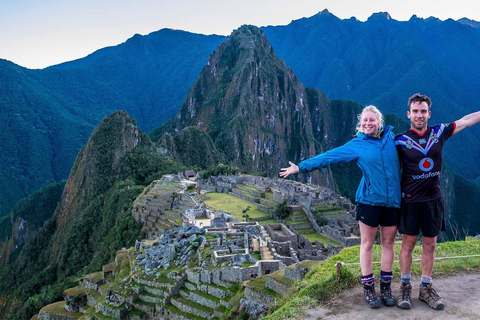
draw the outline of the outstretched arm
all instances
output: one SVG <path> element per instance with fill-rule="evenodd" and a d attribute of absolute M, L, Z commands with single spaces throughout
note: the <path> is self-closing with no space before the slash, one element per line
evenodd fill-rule
<path fill-rule="evenodd" d="M 480 111 L 473 113 L 467 115 L 460 119 L 456 121 L 455 122 L 455 129 L 454 134 L 455 134 L 461 131 L 465 128 L 469 127 L 476 124 L 480 121 Z"/>
<path fill-rule="evenodd" d="M 302 161 L 298 166 L 291 162 L 289 162 L 290 166 L 287 168 L 282 168 L 279 176 L 285 178 L 292 174 L 300 172 L 304 173 L 308 172 L 328 166 L 334 163 L 342 163 L 354 160 L 358 158 L 357 152 L 354 143 L 352 143 L 352 140 L 344 145 L 328 151 L 324 153 L 318 155 L 312 158 Z"/>
<path fill-rule="evenodd" d="M 290 166 L 287 168 L 281 168 L 280 173 L 279 172 L 280 177 L 285 178 L 289 176 L 290 174 L 294 174 L 299 172 L 299 169 L 297 165 L 289 161 Z"/>

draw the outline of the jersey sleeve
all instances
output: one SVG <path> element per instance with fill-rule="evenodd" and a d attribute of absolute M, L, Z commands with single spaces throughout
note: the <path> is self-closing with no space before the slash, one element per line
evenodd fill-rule
<path fill-rule="evenodd" d="M 451 123 L 443 123 L 440 125 L 441 135 L 439 138 L 440 139 L 444 142 L 448 140 L 451 136 L 453 136 L 456 126 L 455 122 Z"/>
<path fill-rule="evenodd" d="M 321 154 L 309 159 L 302 161 L 298 166 L 300 172 L 304 173 L 308 172 L 328 166 L 334 163 L 342 163 L 352 161 L 358 159 L 357 149 L 356 151 L 354 140 L 352 140 L 344 145 Z"/>

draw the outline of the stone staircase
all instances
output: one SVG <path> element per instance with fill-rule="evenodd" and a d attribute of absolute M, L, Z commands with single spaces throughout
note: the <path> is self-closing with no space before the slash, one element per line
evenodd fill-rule
<path fill-rule="evenodd" d="M 260 239 L 260 253 L 262 260 L 273 260 L 273 256 L 268 245 L 268 241 L 271 239 L 266 230 L 265 230 L 262 225 L 261 228 L 262 237 L 266 240 Z"/>

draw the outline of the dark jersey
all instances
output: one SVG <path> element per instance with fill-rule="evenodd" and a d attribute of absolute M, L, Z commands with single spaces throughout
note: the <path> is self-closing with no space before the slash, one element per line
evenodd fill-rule
<path fill-rule="evenodd" d="M 442 197 L 439 180 L 441 174 L 442 154 L 443 144 L 452 136 L 455 129 L 455 122 L 448 124 L 440 124 L 433 126 L 427 128 L 426 132 L 422 135 L 412 129 L 406 131 L 402 134 L 395 136 L 395 143 L 402 167 L 401 187 L 402 193 L 402 201 L 408 203 L 428 201 L 434 200 Z"/>

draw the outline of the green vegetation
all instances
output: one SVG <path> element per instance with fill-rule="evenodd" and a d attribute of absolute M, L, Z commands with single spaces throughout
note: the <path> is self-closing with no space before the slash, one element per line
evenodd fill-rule
<path fill-rule="evenodd" d="M 328 220 L 328 219 L 323 212 L 324 209 L 320 208 L 312 208 L 311 210 L 312 214 L 315 218 L 317 223 L 319 226 L 323 226 L 327 224 Z"/>
<path fill-rule="evenodd" d="M 196 316 L 195 315 L 186 313 L 178 309 L 178 308 L 171 304 L 168 304 L 164 307 L 170 310 L 172 312 L 183 316 L 187 319 L 201 320 L 205 320 L 203 318 Z"/>
<path fill-rule="evenodd" d="M 303 236 L 313 242 L 316 240 L 327 245 L 332 244 L 333 246 L 337 246 L 341 244 L 337 242 L 336 241 L 325 236 L 317 233 L 316 233 L 314 229 L 312 233 L 302 234 Z"/>
<path fill-rule="evenodd" d="M 214 166 L 222 161 L 222 157 L 215 147 L 211 137 L 200 128 L 196 126 L 190 126 L 183 129 L 173 136 L 169 133 L 164 133 L 159 142 L 159 144 L 171 152 L 175 159 L 187 166 L 195 166 L 204 169 L 210 166 Z"/>
<path fill-rule="evenodd" d="M 190 306 L 190 307 L 198 309 L 209 313 L 213 313 L 214 311 L 215 310 L 209 307 L 205 306 L 204 306 L 198 303 L 196 303 L 193 301 L 183 298 L 180 297 L 176 299 L 182 303 L 182 304 Z"/>
<path fill-rule="evenodd" d="M 85 296 L 88 289 L 85 288 L 81 286 L 77 286 L 77 287 L 70 288 L 64 291 L 64 294 L 71 297 L 78 296 Z"/>
<path fill-rule="evenodd" d="M 247 213 L 251 208 L 251 206 L 247 206 L 243 211 L 242 209 L 242 217 L 243 217 L 246 219 L 244 220 L 248 222 L 250 217 Z"/>
<path fill-rule="evenodd" d="M 64 304 L 65 306 L 65 301 L 61 301 L 48 305 L 41 309 L 41 312 L 48 313 L 53 313 L 68 316 L 70 316 L 77 319 L 84 315 L 83 314 L 79 312 L 70 312 L 66 310 L 65 311 Z"/>
<path fill-rule="evenodd" d="M 2 255 L 2 260 L 6 259 L 10 264 L 17 258 L 21 251 L 23 244 L 22 238 L 30 239 L 34 237 L 38 230 L 42 227 L 44 222 L 52 216 L 61 197 L 65 183 L 65 181 L 53 183 L 37 191 L 21 201 L 16 205 L 8 216 L 0 218 L 0 255 Z M 22 220 L 26 222 L 23 229 L 18 228 Z M 16 249 L 11 246 L 20 245 Z M 6 255 L 11 251 L 13 251 L 10 255 Z"/>
<path fill-rule="evenodd" d="M 204 172 L 202 176 L 203 179 L 206 179 L 212 176 L 224 175 L 228 175 L 235 174 L 239 172 L 239 169 L 228 165 L 222 164 L 221 163 L 217 165 L 213 165 L 207 168 Z"/>
<path fill-rule="evenodd" d="M 283 220 L 290 216 L 290 215 L 292 212 L 290 208 L 288 207 L 287 202 L 285 199 L 282 203 L 278 204 L 276 208 L 275 207 L 274 216 L 278 219 L 279 219 Z"/>
<path fill-rule="evenodd" d="M 266 282 L 266 276 L 262 276 L 248 282 L 248 286 L 255 291 L 264 294 L 271 296 L 275 298 L 280 299 L 282 296 L 273 290 L 265 286 Z"/>
<path fill-rule="evenodd" d="M 220 299 L 216 297 L 203 292 L 197 289 L 198 290 L 191 291 L 194 293 L 207 299 L 215 301 L 216 303 L 220 303 Z"/>
<path fill-rule="evenodd" d="M 244 219 L 242 216 L 242 212 L 246 207 L 251 206 L 255 206 L 256 204 L 240 198 L 224 193 L 208 193 L 208 197 L 210 197 L 210 199 L 204 201 L 207 206 L 212 210 L 222 210 L 230 213 L 240 220 Z M 269 214 L 262 211 L 254 207 L 252 207 L 248 212 L 250 219 L 254 218 L 269 217 Z"/>

